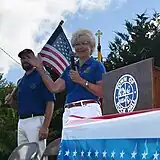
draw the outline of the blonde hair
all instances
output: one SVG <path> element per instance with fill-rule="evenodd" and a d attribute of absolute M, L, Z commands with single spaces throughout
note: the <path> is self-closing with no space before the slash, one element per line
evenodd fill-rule
<path fill-rule="evenodd" d="M 94 50 L 96 45 L 96 41 L 94 36 L 92 32 L 90 30 L 86 29 L 80 29 L 78 30 L 72 34 L 71 43 L 72 47 L 75 47 L 77 41 L 80 37 L 81 36 L 87 36 L 89 41 L 88 40 L 89 45 L 90 43 L 91 49 L 92 54 Z"/>

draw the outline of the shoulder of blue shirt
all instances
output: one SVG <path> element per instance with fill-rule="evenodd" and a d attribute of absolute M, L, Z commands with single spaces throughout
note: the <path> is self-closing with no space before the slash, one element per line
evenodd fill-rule
<path fill-rule="evenodd" d="M 99 69 L 101 69 L 101 71 L 107 72 L 106 68 L 103 63 L 97 60 L 95 60 Z"/>
<path fill-rule="evenodd" d="M 17 86 L 23 78 L 25 76 L 21 77 L 21 78 L 17 80 Z M 51 77 L 50 73 L 45 69 L 46 76 L 47 74 L 50 78 Z M 37 72 L 38 72 L 38 71 L 37 70 Z"/>
<path fill-rule="evenodd" d="M 17 83 L 17 87 L 19 85 L 24 76 L 22 77 L 19 79 L 18 79 Z M 50 78 L 51 77 L 50 73 L 45 69 L 46 76 L 47 74 Z M 52 93 L 54 97 L 54 100 L 56 100 L 56 98 L 55 93 Z M 38 72 L 37 70 L 36 72 Z M 42 80 L 42 82 L 43 82 L 43 81 Z"/>
<path fill-rule="evenodd" d="M 107 72 L 107 71 L 103 63 L 97 60 L 93 59 L 93 62 L 96 69 L 99 73 L 99 74 L 103 73 L 102 74 Z M 67 74 L 68 76 L 68 73 L 71 68 L 70 64 L 69 67 L 68 65 L 62 74 L 61 74 L 60 78 L 64 79 L 65 81 Z M 78 65 L 78 63 L 75 64 Z"/>

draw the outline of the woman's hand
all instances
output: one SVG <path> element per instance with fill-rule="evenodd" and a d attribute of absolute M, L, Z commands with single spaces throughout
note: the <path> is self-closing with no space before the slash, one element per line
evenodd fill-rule
<path fill-rule="evenodd" d="M 81 84 L 84 80 L 79 74 L 77 70 L 76 71 L 72 70 L 70 72 L 70 77 L 72 81 L 76 83 Z"/>

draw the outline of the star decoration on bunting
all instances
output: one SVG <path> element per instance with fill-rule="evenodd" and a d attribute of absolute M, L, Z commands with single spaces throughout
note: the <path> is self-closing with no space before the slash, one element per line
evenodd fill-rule
<path fill-rule="evenodd" d="M 123 150 L 120 154 L 120 158 L 123 158 L 124 154 L 125 154 Z"/>
<path fill-rule="evenodd" d="M 95 157 L 98 157 L 99 152 L 97 150 L 95 153 Z"/>
<path fill-rule="evenodd" d="M 137 154 L 134 150 L 131 154 L 131 158 L 134 158 L 135 159 Z"/>
<path fill-rule="evenodd" d="M 142 159 L 146 159 L 146 156 L 149 154 L 145 152 L 143 153 L 142 154 Z"/>
<path fill-rule="evenodd" d="M 88 152 L 88 157 L 92 156 L 91 155 L 91 151 Z"/>
<path fill-rule="evenodd" d="M 58 156 L 60 156 L 62 152 L 63 151 L 59 150 Z"/>
<path fill-rule="evenodd" d="M 77 152 L 76 149 L 73 153 L 73 156 L 76 156 Z"/>
<path fill-rule="evenodd" d="M 159 153 L 158 155 L 157 151 L 153 154 L 154 158 L 153 160 L 158 160 Z"/>
<path fill-rule="evenodd" d="M 106 156 L 107 152 L 105 151 L 102 152 L 104 159 Z"/>
<path fill-rule="evenodd" d="M 125 159 L 136 160 L 138 159 L 145 160 L 149 159 L 156 160 L 160 159 L 160 154 L 159 149 L 160 145 L 156 143 L 156 138 L 153 142 L 153 139 L 149 141 L 147 141 L 147 144 L 142 141 L 141 138 L 138 142 L 137 139 L 135 143 L 130 143 L 128 147 L 126 147 L 126 143 L 124 143 L 121 145 L 119 145 L 123 143 L 118 143 L 120 144 L 114 146 L 113 143 L 114 145 L 115 140 L 112 142 L 112 140 L 108 142 L 112 143 L 112 145 L 109 145 L 105 142 L 107 145 L 103 145 L 104 143 L 104 141 L 101 141 L 102 145 L 93 145 L 96 143 L 89 140 L 87 142 L 83 140 L 81 143 L 81 145 L 75 145 L 75 141 L 72 142 L 74 143 L 67 143 L 65 140 L 65 142 L 60 149 L 59 154 L 61 158 L 58 160 L 65 159 L 65 155 L 68 159 L 80 160 L 78 159 L 99 159 L 97 160 L 104 159 L 113 159 L 118 160 L 122 159 L 127 160 Z M 137 144 L 136 146 L 135 148 L 135 144 Z M 115 143 L 116 145 L 117 143 L 117 142 Z M 128 144 L 128 139 L 127 142 Z M 125 149 L 124 147 L 125 145 Z"/>
<path fill-rule="evenodd" d="M 111 154 L 111 158 L 114 158 L 115 154 L 115 152 L 114 150 Z"/>
<path fill-rule="evenodd" d="M 67 152 L 66 150 L 65 156 L 69 156 L 69 152 L 70 154 L 69 149 Z"/>
<path fill-rule="evenodd" d="M 84 151 L 82 149 L 81 154 L 82 158 L 84 155 Z"/>

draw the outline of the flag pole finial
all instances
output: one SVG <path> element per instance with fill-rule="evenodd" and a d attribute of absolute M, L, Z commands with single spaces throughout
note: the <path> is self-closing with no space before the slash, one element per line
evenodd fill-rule
<path fill-rule="evenodd" d="M 62 26 L 64 22 L 62 19 L 59 24 L 60 25 Z"/>
<path fill-rule="evenodd" d="M 102 61 L 101 45 L 100 40 L 100 39 L 103 33 L 99 30 L 98 30 L 95 35 L 98 37 L 98 44 L 97 48 L 98 52 L 98 60 L 101 61 Z"/>
<path fill-rule="evenodd" d="M 98 43 L 100 46 L 100 37 L 101 37 L 103 33 L 99 30 L 98 30 L 95 35 L 98 37 Z"/>

